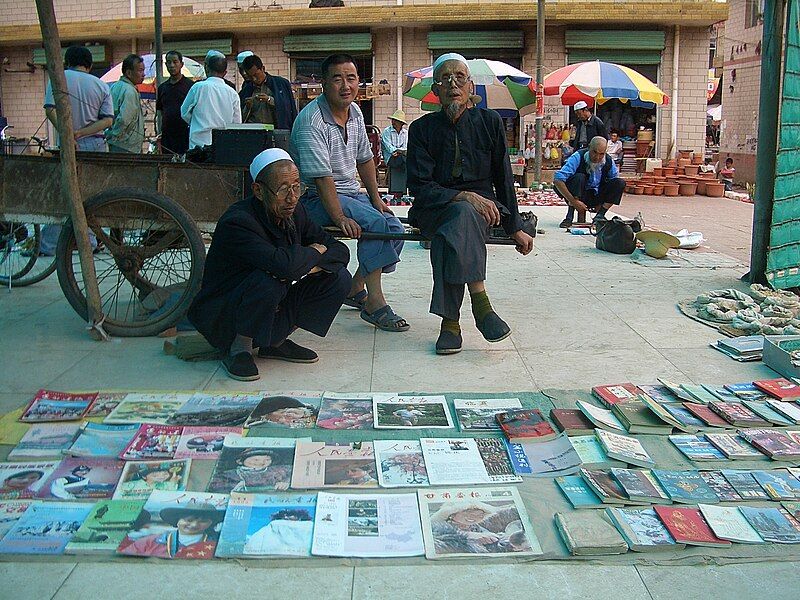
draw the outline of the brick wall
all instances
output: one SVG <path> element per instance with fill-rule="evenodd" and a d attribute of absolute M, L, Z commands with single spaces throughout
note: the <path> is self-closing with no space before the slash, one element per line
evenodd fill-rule
<path fill-rule="evenodd" d="M 10 73 L 6 70 L 21 70 L 26 68 L 26 62 L 31 61 L 32 47 L 15 47 L 13 48 L 0 48 L 0 55 L 8 58 L 10 62 L 0 71 L 0 90 L 3 94 L 0 98 L 0 109 L 2 115 L 8 118 L 8 123 L 14 127 L 7 134 L 17 137 L 28 137 L 35 134 L 39 137 L 47 137 L 46 127 L 42 123 L 46 117 L 42 108 L 46 81 L 46 71 L 38 67 L 34 73 Z"/>
<path fill-rule="evenodd" d="M 403 55 L 402 60 L 403 70 L 403 74 L 424 66 L 429 66 L 431 63 L 431 53 L 428 49 L 427 44 L 427 30 L 420 28 L 403 28 Z M 403 110 L 406 112 L 409 122 L 421 116 L 425 113 L 421 110 L 419 101 L 404 96 L 403 101 Z M 392 90 L 394 95 L 396 86 L 394 82 L 390 80 L 392 84 Z M 393 97 L 392 106 L 394 106 L 396 101 Z M 403 93 L 401 88 L 397 93 Z"/>

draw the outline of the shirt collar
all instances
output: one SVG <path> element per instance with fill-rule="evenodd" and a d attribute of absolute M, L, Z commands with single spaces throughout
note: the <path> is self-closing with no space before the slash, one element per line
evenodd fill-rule
<path fill-rule="evenodd" d="M 317 97 L 317 102 L 324 122 L 328 124 L 338 126 L 336 127 L 341 127 L 336 121 L 332 113 L 332 112 L 329 104 L 323 93 Z M 348 122 L 356 117 L 355 108 L 352 102 L 349 107 Z"/>

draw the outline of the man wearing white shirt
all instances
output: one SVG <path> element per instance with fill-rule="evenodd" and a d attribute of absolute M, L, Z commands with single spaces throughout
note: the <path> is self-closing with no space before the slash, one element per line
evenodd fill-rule
<path fill-rule="evenodd" d="M 181 116 L 190 126 L 189 148 L 209 146 L 212 142 L 212 130 L 224 128 L 229 125 L 241 123 L 241 110 L 239 97 L 235 90 L 228 86 L 224 79 L 227 69 L 227 60 L 223 54 L 210 52 L 205 61 L 205 68 L 208 78 L 195 84 L 189 91 L 181 107 Z"/>
<path fill-rule="evenodd" d="M 388 192 L 398 197 L 403 195 L 407 192 L 406 177 L 406 155 L 408 140 L 407 120 L 404 110 L 398 109 L 389 118 L 392 124 L 383 130 L 381 137 L 382 154 L 389 171 Z"/>
<path fill-rule="evenodd" d="M 621 140 L 619 140 L 619 136 L 616 131 L 612 131 L 607 146 L 606 152 L 612 159 L 617 166 L 620 167 L 623 159 L 623 145 Z"/>

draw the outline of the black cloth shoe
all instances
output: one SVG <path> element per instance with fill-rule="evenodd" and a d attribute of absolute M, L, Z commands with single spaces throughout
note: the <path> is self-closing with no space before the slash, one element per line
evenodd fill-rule
<path fill-rule="evenodd" d="M 568 228 L 572 226 L 573 223 L 574 222 L 570 219 L 565 218 L 559 225 L 560 228 Z"/>
<path fill-rule="evenodd" d="M 462 348 L 462 337 L 460 333 L 456 334 L 450 331 L 441 331 L 436 343 L 436 353 L 440 355 L 454 354 L 460 352 Z"/>
<path fill-rule="evenodd" d="M 222 359 L 222 363 L 223 367 L 231 378 L 241 381 L 254 381 L 260 378 L 259 372 L 252 355 L 248 352 L 242 352 L 232 356 L 228 355 Z"/>
<path fill-rule="evenodd" d="M 258 357 L 263 358 L 280 360 L 297 363 L 313 363 L 319 360 L 317 353 L 312 350 L 301 346 L 288 339 L 287 339 L 279 345 L 275 347 L 265 347 L 259 348 Z"/>
<path fill-rule="evenodd" d="M 511 328 L 492 310 L 480 323 L 476 323 L 477 327 L 487 341 L 492 342 L 498 342 L 504 340 L 511 334 Z"/>

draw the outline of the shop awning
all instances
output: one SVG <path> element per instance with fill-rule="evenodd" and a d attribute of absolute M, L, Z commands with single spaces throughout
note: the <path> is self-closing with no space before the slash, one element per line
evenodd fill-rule
<path fill-rule="evenodd" d="M 373 54 L 372 33 L 319 34 L 289 35 L 284 37 L 283 50 L 286 54 L 323 55 L 339 52 L 344 52 L 352 54 Z"/>
<path fill-rule="evenodd" d="M 223 38 L 219 39 L 190 40 L 176 41 L 163 41 L 163 52 L 165 53 L 171 50 L 178 50 L 182 55 L 194 58 L 201 57 L 203 59 L 210 50 L 216 50 L 227 56 L 233 54 L 231 38 Z"/>
<path fill-rule="evenodd" d="M 86 47 L 91 51 L 93 63 L 102 63 L 106 62 L 105 45 L 95 45 Z M 33 51 L 32 63 L 36 65 L 45 65 L 46 61 L 45 50 L 42 48 L 35 48 Z M 62 59 L 67 48 L 63 47 L 61 50 Z"/>
<path fill-rule="evenodd" d="M 522 31 L 513 31 L 434 31 L 428 33 L 428 49 L 435 51 L 452 51 L 490 49 L 509 51 L 518 51 L 520 55 L 524 49 L 524 35 Z"/>
<path fill-rule="evenodd" d="M 565 43 L 569 64 L 597 60 L 607 62 L 629 64 L 660 64 L 662 51 L 665 47 L 665 32 L 657 30 L 567 30 L 565 36 Z"/>

